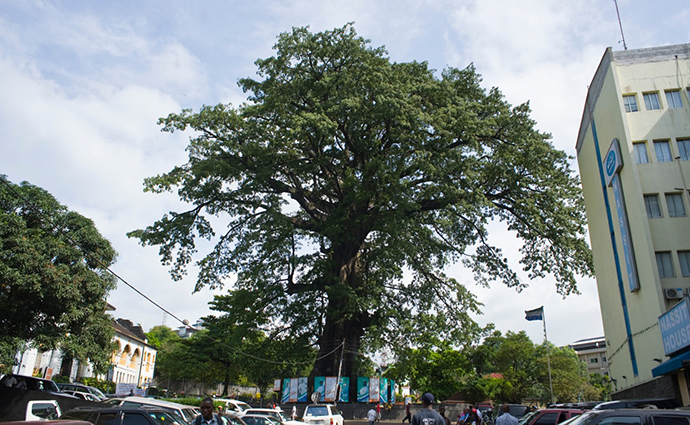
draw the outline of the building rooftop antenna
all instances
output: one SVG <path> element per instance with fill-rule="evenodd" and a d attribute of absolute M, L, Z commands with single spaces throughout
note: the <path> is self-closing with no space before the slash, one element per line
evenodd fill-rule
<path fill-rule="evenodd" d="M 618 19 L 618 21 L 621 33 L 624 50 L 627 50 L 627 47 L 623 31 L 621 20 L 618 7 L 617 0 L 613 0 L 615 5 Z"/>

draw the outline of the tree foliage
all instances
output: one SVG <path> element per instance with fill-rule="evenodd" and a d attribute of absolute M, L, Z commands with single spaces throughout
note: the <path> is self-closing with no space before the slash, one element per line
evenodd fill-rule
<path fill-rule="evenodd" d="M 579 184 L 569 167 L 567 154 L 553 148 L 547 135 L 536 130 L 527 104 L 510 106 L 497 88 L 484 89 L 474 67 L 445 69 L 439 76 L 423 62 L 395 63 L 348 26 L 315 34 L 303 27 L 279 35 L 274 56 L 256 61 L 259 79 L 242 78 L 238 85 L 249 94 L 248 102 L 237 107 L 227 104 L 203 107 L 197 112 L 186 110 L 159 120 L 166 132 L 193 130 L 187 163 L 146 181 L 146 191 L 159 192 L 176 190 L 182 200 L 193 205 L 189 211 L 172 212 L 145 229 L 129 233 L 146 245 L 159 245 L 162 261 L 170 265 L 173 278 L 180 278 L 197 252 L 196 238 L 211 239 L 216 246 L 200 259 L 197 288 L 222 286 L 230 282 L 247 320 L 275 329 L 287 322 L 291 335 L 316 335 L 320 350 L 314 373 L 335 374 L 338 363 L 337 346 L 346 343 L 345 374 L 352 370 L 361 342 L 376 333 L 369 341 L 384 341 L 395 347 L 421 344 L 430 336 L 457 343 L 476 328 L 468 313 L 479 310 L 476 302 L 464 286 L 443 272 L 448 265 L 459 261 L 474 272 L 477 281 L 487 285 L 495 280 L 519 289 L 525 285 L 489 238 L 488 223 L 497 218 L 521 241 L 522 266 L 531 278 L 553 274 L 560 294 L 576 292 L 576 274 L 591 274 L 592 259 L 583 237 L 585 220 Z"/>
<path fill-rule="evenodd" d="M 114 278 L 105 270 L 114 262 L 116 254 L 108 241 L 98 232 L 92 221 L 62 205 L 46 191 L 26 182 L 16 185 L 1 177 L 0 188 L 0 344 L 3 354 L 16 351 L 18 342 L 27 341 L 31 345 L 40 349 L 51 349 L 59 347 L 70 357 L 83 361 L 89 359 L 97 371 L 104 371 L 108 367 L 114 333 L 110 316 L 105 313 L 107 293 L 115 287 Z M 12 358 L 2 360 L 11 364 Z"/>

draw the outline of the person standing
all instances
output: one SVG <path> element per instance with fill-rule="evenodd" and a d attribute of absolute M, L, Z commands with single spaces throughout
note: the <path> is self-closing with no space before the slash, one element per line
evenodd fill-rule
<path fill-rule="evenodd" d="M 427 392 L 422 395 L 421 400 L 423 408 L 412 417 L 412 425 L 445 425 L 446 423 L 443 417 L 437 412 L 433 410 L 432 405 L 434 401 L 434 398 L 432 394 Z"/>
<path fill-rule="evenodd" d="M 441 415 L 445 422 L 445 425 L 451 425 L 451 421 L 450 420 L 445 414 L 446 410 L 445 406 L 440 406 L 439 410 L 439 414 Z"/>
<path fill-rule="evenodd" d="M 403 422 L 404 424 L 407 419 L 408 423 L 411 423 L 411 413 L 410 408 L 411 410 L 411 404 L 409 400 L 406 404 L 406 415 L 402 422 Z"/>
<path fill-rule="evenodd" d="M 377 403 L 376 406 L 376 421 L 380 421 L 381 417 L 381 407 L 380 403 Z"/>
<path fill-rule="evenodd" d="M 502 413 L 497 417 L 495 421 L 495 425 L 518 425 L 518 419 L 510 414 L 510 407 L 506 404 L 502 404 L 500 410 Z"/>
<path fill-rule="evenodd" d="M 292 412 L 291 417 L 293 421 L 295 421 L 297 417 L 297 410 L 296 405 L 293 405 L 292 410 Z"/>
<path fill-rule="evenodd" d="M 370 410 L 367 413 L 367 418 L 369 422 L 369 425 L 374 425 L 375 422 L 377 417 L 376 411 L 374 407 L 372 406 Z"/>
<path fill-rule="evenodd" d="M 227 425 L 227 421 L 224 417 L 220 416 L 214 412 L 214 407 L 212 398 L 206 397 L 201 402 L 200 406 L 201 414 L 195 418 L 194 425 Z"/>

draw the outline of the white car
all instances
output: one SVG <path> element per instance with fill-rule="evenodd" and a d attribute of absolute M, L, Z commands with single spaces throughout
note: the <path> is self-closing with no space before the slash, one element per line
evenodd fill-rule
<path fill-rule="evenodd" d="M 344 420 L 341 412 L 336 410 L 335 405 L 325 404 L 315 404 L 306 406 L 303 417 L 304 422 L 310 425 L 343 425 Z"/>
<path fill-rule="evenodd" d="M 251 408 L 241 413 L 241 417 L 244 417 L 246 415 L 255 415 L 268 416 L 272 417 L 276 419 L 283 425 L 308 425 L 304 422 L 298 421 L 288 419 L 283 413 L 282 409 L 256 408 Z"/>
<path fill-rule="evenodd" d="M 230 412 L 234 412 L 240 414 L 246 410 L 251 409 L 250 405 L 244 402 L 235 399 L 231 399 L 215 398 L 213 403 L 218 402 L 223 404 L 226 411 Z"/>

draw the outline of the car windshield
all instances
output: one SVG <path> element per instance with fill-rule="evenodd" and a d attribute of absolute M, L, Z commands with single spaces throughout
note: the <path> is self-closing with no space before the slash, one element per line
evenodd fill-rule
<path fill-rule="evenodd" d="M 100 399 L 104 399 L 106 398 L 104 394 L 98 389 L 94 387 L 87 387 L 89 393 L 94 395 Z"/>
<path fill-rule="evenodd" d="M 149 416 L 159 425 L 169 425 L 173 424 L 182 425 L 186 425 L 186 421 L 181 421 L 179 415 L 174 415 L 170 413 L 164 412 L 149 412 Z"/>
<path fill-rule="evenodd" d="M 518 425 L 523 425 L 529 422 L 531 418 L 532 418 L 539 412 L 536 410 L 528 413 L 519 420 Z"/>
<path fill-rule="evenodd" d="M 588 412 L 576 416 L 569 419 L 565 421 L 560 423 L 559 425 L 586 425 L 592 422 L 599 415 L 596 413 Z"/>
<path fill-rule="evenodd" d="M 185 408 L 187 409 L 182 409 L 182 414 L 184 415 L 184 419 L 188 422 L 190 423 L 198 416 L 195 410 L 191 408 Z"/>
<path fill-rule="evenodd" d="M 326 406 L 307 406 L 306 413 L 305 411 L 305 416 L 327 416 L 329 415 L 328 410 Z"/>

